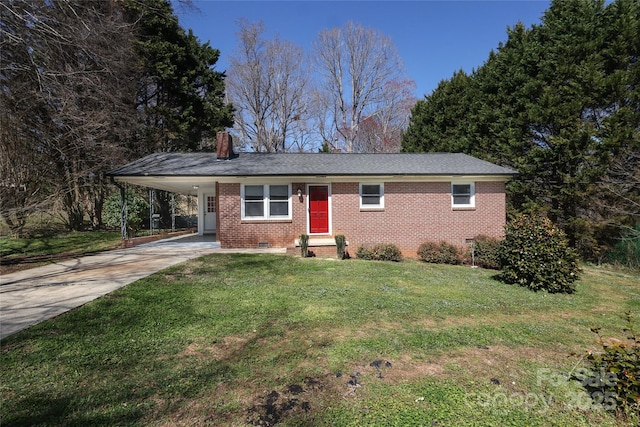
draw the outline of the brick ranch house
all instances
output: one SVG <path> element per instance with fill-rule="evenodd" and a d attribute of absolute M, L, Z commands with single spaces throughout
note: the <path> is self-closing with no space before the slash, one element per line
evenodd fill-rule
<path fill-rule="evenodd" d="M 300 234 L 310 235 L 309 249 L 320 255 L 336 255 L 334 236 L 341 234 L 346 237 L 352 256 L 358 246 L 393 242 L 407 257 L 415 257 L 419 245 L 426 241 L 446 241 L 461 247 L 480 234 L 496 237 L 502 236 L 506 218 L 505 183 L 517 172 L 464 154 L 441 153 L 347 154 L 300 153 L 296 154 L 261 153 L 234 153 L 230 145 L 219 144 L 218 153 L 156 153 L 130 163 L 110 173 L 114 181 L 198 196 L 198 234 L 214 234 L 222 248 L 280 247 L 295 250 Z"/>

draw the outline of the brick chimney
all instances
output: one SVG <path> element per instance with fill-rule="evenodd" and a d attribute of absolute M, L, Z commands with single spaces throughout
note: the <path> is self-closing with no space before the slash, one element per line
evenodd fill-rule
<path fill-rule="evenodd" d="M 236 157 L 233 148 L 232 136 L 227 132 L 218 132 L 217 134 L 216 149 L 217 159 L 222 159 L 227 160 Z"/>

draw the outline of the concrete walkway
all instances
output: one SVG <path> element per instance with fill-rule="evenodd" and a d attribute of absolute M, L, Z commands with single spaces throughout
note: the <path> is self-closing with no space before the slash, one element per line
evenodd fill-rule
<path fill-rule="evenodd" d="M 61 314 L 144 277 L 171 266 L 203 255 L 217 252 L 226 253 L 240 252 L 247 253 L 285 253 L 284 249 L 229 250 L 220 249 L 219 243 L 195 235 L 188 235 L 158 241 L 126 249 L 113 250 L 5 275 L 0 278 L 0 340 L 28 327 Z"/>

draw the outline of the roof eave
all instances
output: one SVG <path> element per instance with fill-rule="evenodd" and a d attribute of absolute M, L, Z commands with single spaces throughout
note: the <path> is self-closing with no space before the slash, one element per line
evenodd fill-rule
<path fill-rule="evenodd" d="M 255 178 L 276 178 L 280 179 L 287 178 L 310 180 L 321 178 L 326 179 L 338 180 L 342 178 L 354 179 L 360 177 L 368 178 L 401 179 L 421 180 L 438 178 L 439 179 L 463 178 L 490 181 L 488 180 L 500 180 L 508 181 L 518 174 L 517 173 L 495 173 L 491 174 L 479 173 L 436 173 L 428 174 L 390 173 L 386 174 L 376 173 L 349 173 L 333 174 L 313 173 L 315 174 L 303 173 L 273 174 L 237 174 L 229 175 L 225 174 L 215 175 L 193 174 L 195 175 L 181 174 L 121 174 L 110 173 L 106 175 L 118 181 L 125 181 L 129 179 L 212 179 L 228 181 Z"/>

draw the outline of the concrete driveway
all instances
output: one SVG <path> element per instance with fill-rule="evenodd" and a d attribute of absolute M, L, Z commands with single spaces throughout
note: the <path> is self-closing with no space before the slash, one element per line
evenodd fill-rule
<path fill-rule="evenodd" d="M 61 314 L 144 277 L 171 266 L 203 255 L 218 252 L 237 252 L 220 249 L 219 244 L 193 235 L 188 235 L 175 238 L 162 240 L 126 249 L 113 250 L 5 275 L 0 278 L 0 340 L 28 327 Z M 283 253 L 282 250 L 243 250 L 242 252 L 260 252 Z"/>

